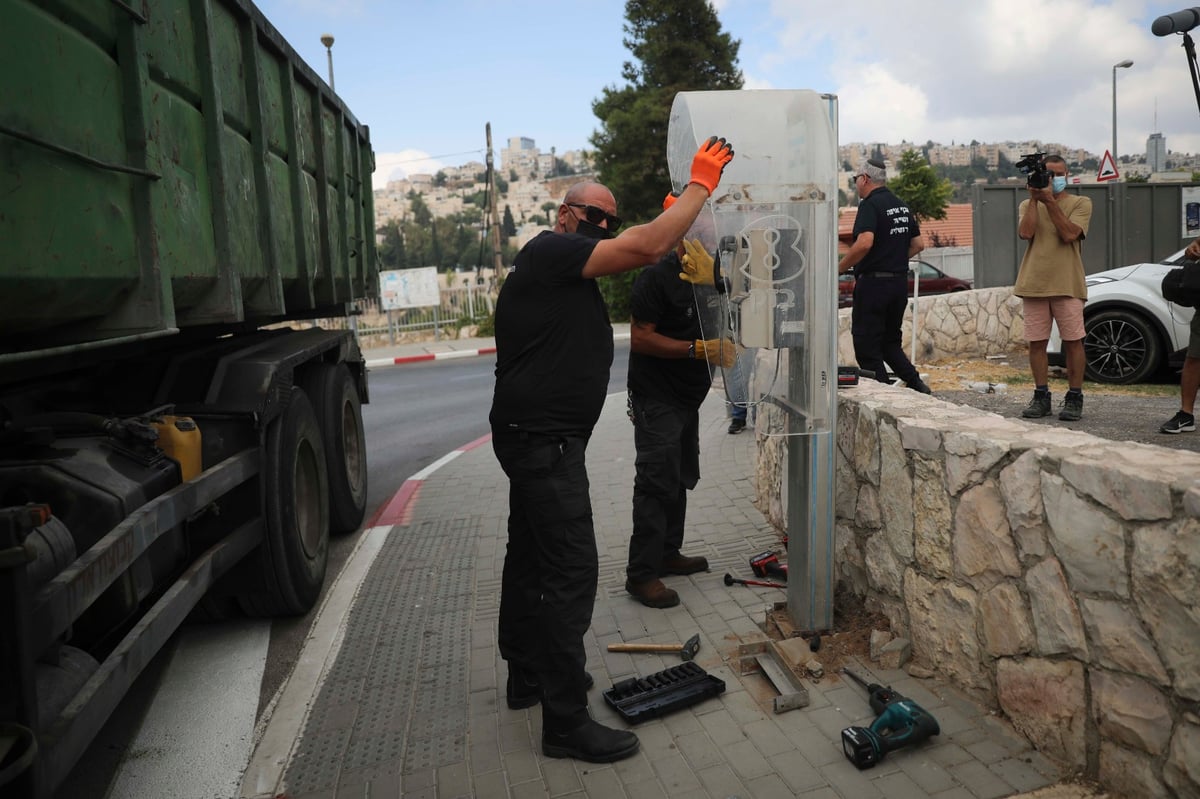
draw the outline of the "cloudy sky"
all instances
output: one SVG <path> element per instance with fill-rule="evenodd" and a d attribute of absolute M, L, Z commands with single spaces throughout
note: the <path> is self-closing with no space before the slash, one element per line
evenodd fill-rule
<path fill-rule="evenodd" d="M 1116 70 L 1118 152 L 1144 152 L 1147 135 L 1161 131 L 1171 151 L 1200 153 L 1200 116 L 1180 35 L 1156 36 L 1150 30 L 1155 18 L 1187 7 L 1134 0 L 842 0 L 716 0 L 722 29 L 741 41 L 739 61 L 749 89 L 811 89 L 838 95 L 840 142 L 968 142 L 1039 139 L 1086 148 L 1099 154 L 1112 146 L 1113 64 L 1132 59 L 1132 68 Z M 486 123 L 490 122 L 496 155 L 511 136 L 531 137 L 542 150 L 584 149 L 598 124 L 590 106 L 604 87 L 622 85 L 621 66 L 631 55 L 623 45 L 624 3 L 616 0 L 563 3 L 498 0 L 260 0 L 258 6 L 320 76 L 327 75 L 327 55 L 319 35 L 332 33 L 335 87 L 360 120 L 369 124 L 378 167 L 375 182 L 484 158 Z"/>

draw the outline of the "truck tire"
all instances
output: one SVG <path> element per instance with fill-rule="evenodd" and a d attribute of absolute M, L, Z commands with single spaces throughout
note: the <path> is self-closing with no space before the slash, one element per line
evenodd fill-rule
<path fill-rule="evenodd" d="M 268 426 L 261 474 L 265 530 L 263 541 L 259 548 L 261 585 L 257 591 L 239 596 L 241 607 L 249 616 L 266 617 L 304 614 L 317 602 L 323 583 L 328 559 L 329 529 L 328 481 L 324 448 L 319 425 L 312 406 L 303 390 L 293 387 L 285 410 Z"/>
<path fill-rule="evenodd" d="M 298 381 L 312 402 L 324 441 L 329 485 L 331 534 L 340 535 L 356 532 L 365 515 L 368 483 L 365 437 L 359 393 L 347 365 L 320 363 L 305 371 Z"/>

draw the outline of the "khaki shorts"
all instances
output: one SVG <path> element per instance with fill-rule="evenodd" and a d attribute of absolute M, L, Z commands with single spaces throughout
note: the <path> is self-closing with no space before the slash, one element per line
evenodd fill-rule
<path fill-rule="evenodd" d="M 1053 322 L 1057 322 L 1060 336 L 1063 341 L 1074 341 L 1083 339 L 1085 335 L 1083 312 L 1085 301 L 1077 298 L 1066 296 L 1024 298 L 1024 332 L 1026 341 L 1042 341 L 1049 340 Z"/>

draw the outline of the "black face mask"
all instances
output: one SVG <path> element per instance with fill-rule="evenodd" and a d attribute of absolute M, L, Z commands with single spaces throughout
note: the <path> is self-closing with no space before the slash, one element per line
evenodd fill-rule
<path fill-rule="evenodd" d="M 589 238 L 598 239 L 609 239 L 613 237 L 612 233 L 606 229 L 583 219 L 577 219 L 576 233 Z"/>

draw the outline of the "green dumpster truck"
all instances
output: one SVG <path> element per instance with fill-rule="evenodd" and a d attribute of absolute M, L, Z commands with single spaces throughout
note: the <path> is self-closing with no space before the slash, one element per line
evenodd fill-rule
<path fill-rule="evenodd" d="M 365 363 L 347 318 L 379 289 L 370 176 L 375 166 L 367 130 L 249 0 L 0 0 L 0 398 L 0 796 L 50 797 L 152 657 L 187 617 L 302 615 L 316 603 L 324 580 L 329 536 L 356 530 L 364 518 L 367 478 L 361 407 L 369 399 Z"/>

